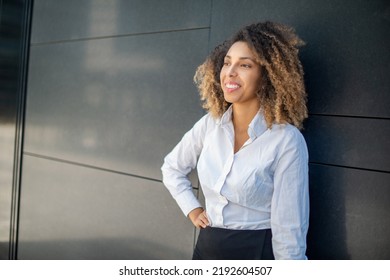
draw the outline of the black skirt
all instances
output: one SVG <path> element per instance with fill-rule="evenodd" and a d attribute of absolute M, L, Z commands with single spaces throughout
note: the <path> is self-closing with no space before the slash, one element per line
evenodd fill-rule
<path fill-rule="evenodd" d="M 196 246 L 193 255 L 193 260 L 262 260 L 270 260 L 274 259 L 272 247 L 272 234 L 270 229 L 258 230 L 235 230 L 219 228 L 207 227 L 205 229 L 201 229 L 198 238 Z"/>

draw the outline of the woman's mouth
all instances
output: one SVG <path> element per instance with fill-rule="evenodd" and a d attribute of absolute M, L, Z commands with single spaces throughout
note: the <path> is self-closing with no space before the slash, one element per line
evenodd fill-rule
<path fill-rule="evenodd" d="M 230 82 L 228 83 L 227 84 L 226 82 L 225 87 L 228 91 L 228 92 L 232 92 L 241 87 L 238 83 Z"/>

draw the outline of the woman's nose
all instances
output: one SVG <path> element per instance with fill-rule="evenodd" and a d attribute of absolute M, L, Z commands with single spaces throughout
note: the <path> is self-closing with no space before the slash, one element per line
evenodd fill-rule
<path fill-rule="evenodd" d="M 232 65 L 228 68 L 227 72 L 228 76 L 236 76 L 237 74 L 236 70 L 234 65 Z"/>

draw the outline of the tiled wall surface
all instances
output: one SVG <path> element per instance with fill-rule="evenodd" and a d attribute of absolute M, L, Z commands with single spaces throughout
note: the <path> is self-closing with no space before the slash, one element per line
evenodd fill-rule
<path fill-rule="evenodd" d="M 28 57 L 30 16 L 31 8 L 31 2 L 27 1 L 14 1 L 4 0 L 0 2 L 0 260 L 7 259 L 14 259 L 16 254 L 17 238 L 17 225 L 20 178 L 23 131 L 25 87 L 25 83 L 27 74 L 27 65 Z"/>
<path fill-rule="evenodd" d="M 225 1 L 221 0 L 197 1 L 62 1 L 34 0 L 28 81 L 22 183 L 21 189 L 18 258 L 24 259 L 190 259 L 196 233 L 161 183 L 160 167 L 164 156 L 203 113 L 192 78 L 196 68 L 212 48 L 241 26 L 255 21 L 272 20 L 292 25 L 307 44 L 301 52 L 309 98 L 309 116 L 303 132 L 309 147 L 310 173 L 311 218 L 308 239 L 308 257 L 314 259 L 390 259 L 390 207 L 388 202 L 390 198 L 389 122 L 390 112 L 389 80 L 387 76 L 390 71 L 388 5 L 383 1 Z M 198 182 L 193 175 L 194 187 Z"/>
<path fill-rule="evenodd" d="M 161 167 L 163 158 L 203 113 L 192 78 L 197 67 L 207 56 L 211 1 L 38 1 L 34 2 L 26 115 L 23 174 L 18 258 L 23 259 L 47 258 L 158 259 L 187 259 L 191 257 L 194 239 L 194 229 L 181 212 L 161 182 Z M 193 175 L 194 187 L 198 182 Z"/>

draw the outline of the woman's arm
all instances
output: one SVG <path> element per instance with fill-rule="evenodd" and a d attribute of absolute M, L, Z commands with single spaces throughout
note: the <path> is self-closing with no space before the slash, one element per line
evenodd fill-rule
<path fill-rule="evenodd" d="M 274 174 L 274 190 L 271 208 L 271 226 L 273 237 L 272 241 L 274 253 L 276 259 L 306 259 L 306 238 L 309 220 L 309 201 L 308 178 L 308 154 L 305 140 L 298 130 L 294 128 L 286 137 L 284 147 L 281 148 L 281 154 L 277 163 Z"/>
<path fill-rule="evenodd" d="M 163 182 L 171 194 L 178 204 L 185 216 L 189 216 L 190 212 L 198 208 L 203 208 L 194 194 L 191 182 L 188 177 L 188 174 L 196 167 L 197 161 L 203 147 L 203 143 L 208 121 L 209 115 L 206 115 L 197 122 L 191 130 L 187 132 L 173 150 L 165 157 L 163 166 L 162 167 Z M 193 217 L 196 212 L 194 212 L 190 218 Z"/>

